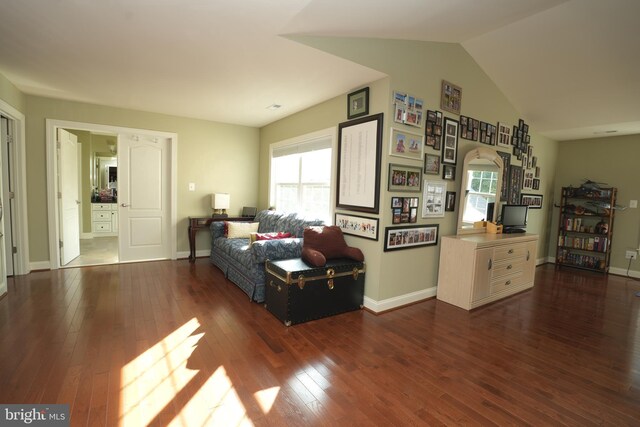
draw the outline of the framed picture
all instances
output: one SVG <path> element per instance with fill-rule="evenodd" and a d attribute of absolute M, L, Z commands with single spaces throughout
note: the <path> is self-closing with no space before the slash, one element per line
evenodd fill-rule
<path fill-rule="evenodd" d="M 476 141 L 478 140 L 479 121 L 470 117 L 464 116 L 460 116 L 460 137 L 466 139 Z"/>
<path fill-rule="evenodd" d="M 417 223 L 417 212 L 419 201 L 419 197 L 392 197 L 392 221 L 394 224 L 407 223 Z"/>
<path fill-rule="evenodd" d="M 372 213 L 379 213 L 379 194 L 380 168 L 382 152 L 382 133 L 383 113 L 361 118 L 339 124 L 339 132 L 337 162 L 337 172 L 336 207 L 351 210 Z M 372 178 L 364 180 L 360 178 L 364 176 Z"/>
<path fill-rule="evenodd" d="M 394 96 L 393 100 L 394 104 L 394 121 L 397 123 L 402 123 L 407 125 L 421 128 L 424 120 L 424 101 L 416 96 L 407 93 L 396 91 L 394 91 Z"/>
<path fill-rule="evenodd" d="M 520 204 L 529 206 L 529 209 L 541 209 L 542 205 L 543 195 L 532 194 L 528 194 L 522 193 L 521 196 L 521 202 Z"/>
<path fill-rule="evenodd" d="M 441 90 L 441 108 L 446 111 L 459 115 L 461 107 L 461 101 L 462 91 L 460 87 L 453 84 L 444 80 L 443 79 Z"/>
<path fill-rule="evenodd" d="M 440 171 L 440 156 L 433 154 L 425 154 L 424 169 L 424 174 L 439 175 Z"/>
<path fill-rule="evenodd" d="M 522 167 L 514 165 L 510 165 L 509 172 L 509 193 L 507 201 L 508 204 L 519 204 L 522 186 L 523 172 Z"/>
<path fill-rule="evenodd" d="M 511 143 L 511 128 L 507 125 L 498 121 L 497 128 L 497 136 L 496 145 L 500 147 L 510 147 Z"/>
<path fill-rule="evenodd" d="M 479 142 L 489 145 L 496 145 L 496 138 L 497 130 L 496 126 L 489 123 L 484 122 L 480 122 L 480 129 Z"/>
<path fill-rule="evenodd" d="M 348 116 L 347 114 L 349 120 L 360 117 L 365 116 L 369 114 L 369 87 L 367 87 L 362 89 L 355 91 L 347 95 L 347 106 Z"/>
<path fill-rule="evenodd" d="M 422 218 L 435 217 L 443 217 L 445 210 L 445 203 L 446 183 L 443 181 L 431 181 L 426 179 L 424 181 L 423 192 Z"/>
<path fill-rule="evenodd" d="M 353 215 L 339 213 L 335 213 L 335 223 L 342 231 L 345 234 L 356 236 L 378 241 L 378 218 L 370 218 Z"/>
<path fill-rule="evenodd" d="M 422 160 L 423 156 L 424 138 L 422 135 L 397 129 L 391 127 L 390 147 L 389 154 L 394 156 L 407 158 L 417 160 Z"/>
<path fill-rule="evenodd" d="M 456 167 L 451 165 L 443 165 L 443 171 L 442 178 L 445 180 L 455 180 L 455 171 Z"/>
<path fill-rule="evenodd" d="M 452 192 L 448 191 L 446 192 L 445 207 L 445 211 L 447 212 L 451 212 L 455 211 L 456 193 L 457 192 Z"/>
<path fill-rule="evenodd" d="M 399 123 L 404 123 L 405 116 L 406 112 L 406 108 L 404 103 L 395 103 L 394 106 L 394 122 Z"/>
<path fill-rule="evenodd" d="M 498 151 L 497 150 L 497 154 L 501 156 L 503 163 L 502 178 L 502 182 L 500 192 L 500 201 L 507 201 L 509 192 L 509 175 L 511 160 L 511 154 L 506 152 Z"/>
<path fill-rule="evenodd" d="M 457 161 L 458 139 L 459 124 L 456 120 L 448 118 L 444 118 L 444 131 L 442 149 L 442 163 L 451 164 L 455 165 Z"/>
<path fill-rule="evenodd" d="M 432 224 L 430 225 L 419 225 L 405 226 L 385 227 L 385 234 L 384 251 L 389 251 L 414 248 L 416 247 L 431 246 L 437 245 L 439 224 Z"/>
<path fill-rule="evenodd" d="M 420 167 L 396 164 L 389 164 L 389 174 L 388 189 L 389 191 L 410 192 L 420 192 L 421 190 L 422 171 Z"/>

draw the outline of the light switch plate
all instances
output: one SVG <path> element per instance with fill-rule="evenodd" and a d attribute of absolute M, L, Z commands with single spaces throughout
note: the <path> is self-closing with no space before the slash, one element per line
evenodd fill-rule
<path fill-rule="evenodd" d="M 188 186 L 188 190 L 191 191 L 195 191 L 195 183 L 189 183 Z"/>
<path fill-rule="evenodd" d="M 638 201 L 636 200 L 630 200 L 629 207 L 632 208 L 637 208 L 638 204 Z"/>

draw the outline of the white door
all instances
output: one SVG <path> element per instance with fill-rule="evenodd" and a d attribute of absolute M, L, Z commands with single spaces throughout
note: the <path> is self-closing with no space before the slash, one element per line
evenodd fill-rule
<path fill-rule="evenodd" d="M 65 265 L 80 255 L 79 203 L 78 186 L 78 176 L 77 136 L 70 133 L 63 129 L 58 129 L 58 135 L 59 147 L 58 152 L 59 160 L 58 164 L 60 213 L 61 265 Z"/>
<path fill-rule="evenodd" d="M 118 138 L 118 197 L 119 249 L 121 262 L 160 259 L 167 259 L 171 257 L 170 234 L 171 230 L 170 215 L 170 147 L 168 138 L 127 135 L 120 134 Z"/>
<path fill-rule="evenodd" d="M 1 123 L 1 138 L 0 146 L 2 150 L 1 160 L 2 168 L 2 195 L 5 202 L 3 206 L 3 214 L 4 226 L 0 231 L 4 230 L 6 269 L 6 276 L 14 276 L 13 230 L 14 206 L 14 200 L 12 199 L 13 189 L 11 170 L 13 164 L 12 153 L 9 142 L 12 137 L 12 124 L 5 116 L 0 117 Z"/>

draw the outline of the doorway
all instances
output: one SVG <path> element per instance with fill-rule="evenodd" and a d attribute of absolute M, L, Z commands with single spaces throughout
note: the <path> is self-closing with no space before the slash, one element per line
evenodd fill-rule
<path fill-rule="evenodd" d="M 52 269 L 104 263 L 128 262 L 177 258 L 176 236 L 176 154 L 177 134 L 170 133 L 47 119 L 47 171 L 50 263 Z M 55 196 L 61 189 L 59 174 L 65 167 L 60 164 L 56 144 L 58 129 L 65 129 L 79 135 L 85 133 L 80 139 L 102 141 L 104 146 L 92 143 L 82 148 L 82 166 L 88 170 L 80 174 L 86 178 L 86 183 L 80 187 L 84 196 L 78 202 L 83 205 L 81 212 L 80 255 L 65 264 L 60 260 L 65 244 L 61 206 L 64 195 Z M 159 207 L 151 213 L 151 207 Z"/>
<path fill-rule="evenodd" d="M 25 118 L 23 114 L 7 103 L 0 99 L 0 120 L 2 129 L 0 133 L 1 161 L 1 177 L 2 183 L 1 187 L 3 206 L 2 217 L 5 226 L 0 229 L 4 239 L 3 248 L 3 257 L 6 270 L 3 275 L 10 276 L 28 274 L 31 270 L 29 255 L 28 233 L 27 226 L 26 176 L 25 131 Z"/>

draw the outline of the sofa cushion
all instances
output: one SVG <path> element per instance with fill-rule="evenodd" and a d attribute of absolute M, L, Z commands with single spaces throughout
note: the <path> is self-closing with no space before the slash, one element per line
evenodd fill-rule
<path fill-rule="evenodd" d="M 259 222 L 254 222 L 250 223 L 246 222 L 226 222 L 227 233 L 226 238 L 249 238 L 252 232 L 257 232 L 259 226 Z"/>
<path fill-rule="evenodd" d="M 277 240 L 291 237 L 291 233 L 287 232 L 280 232 L 260 233 L 251 233 L 250 239 L 251 243 L 262 240 Z"/>
<path fill-rule="evenodd" d="M 359 262 L 364 261 L 364 256 L 361 250 L 357 248 L 347 246 L 341 229 L 337 226 L 326 226 L 322 227 L 309 227 L 304 230 L 304 242 L 301 254 L 302 259 L 309 264 L 317 267 L 324 266 L 327 260 L 341 258 L 349 258 Z"/>

